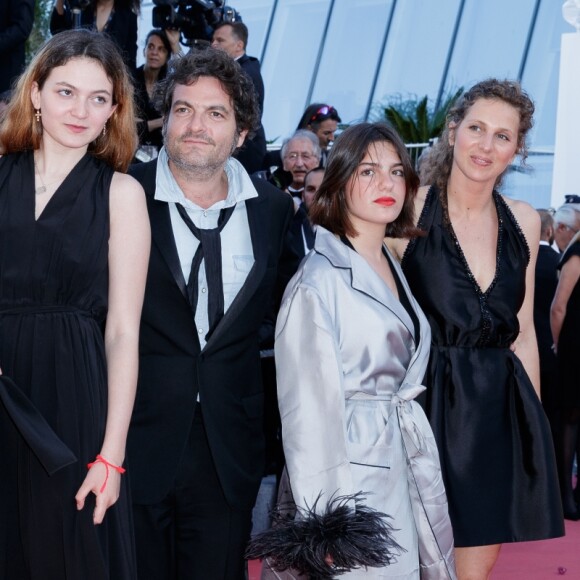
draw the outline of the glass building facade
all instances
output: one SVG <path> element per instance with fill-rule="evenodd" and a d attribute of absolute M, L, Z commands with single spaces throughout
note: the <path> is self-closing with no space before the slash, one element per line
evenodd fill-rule
<path fill-rule="evenodd" d="M 459 87 L 467 87 L 486 77 L 519 79 L 536 104 L 535 125 L 529 141 L 531 152 L 525 169 L 516 164 L 504 183 L 504 193 L 526 200 L 536 207 L 548 207 L 550 199 L 555 131 L 561 33 L 573 31 L 562 17 L 560 0 L 386 0 L 231 0 L 229 4 L 239 12 L 250 33 L 247 53 L 261 60 L 266 93 L 263 121 L 268 140 L 279 142 L 293 132 L 304 109 L 310 102 L 324 102 L 335 106 L 345 124 L 377 119 L 381 105 L 395 99 L 415 99 L 427 95 L 433 105 Z M 151 26 L 152 2 L 144 2 L 139 35 L 143 39 Z"/>

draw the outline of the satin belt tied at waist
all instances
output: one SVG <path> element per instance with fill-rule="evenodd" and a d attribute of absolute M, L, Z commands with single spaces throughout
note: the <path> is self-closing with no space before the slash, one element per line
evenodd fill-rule
<path fill-rule="evenodd" d="M 77 461 L 76 457 L 66 444 L 61 440 L 32 402 L 25 394 L 11 379 L 4 375 L 0 375 L 0 403 L 4 408 L 22 438 L 40 462 L 49 475 Z"/>
<path fill-rule="evenodd" d="M 404 382 L 396 393 L 380 396 L 363 393 L 356 393 L 346 401 L 366 400 L 391 402 L 390 408 L 395 407 L 397 414 L 399 424 L 408 456 L 413 456 L 422 452 L 425 448 L 425 440 L 421 428 L 417 425 L 412 411 L 412 407 L 409 403 L 414 400 L 417 396 L 426 390 L 426 387 L 420 384 Z M 394 428 L 393 422 L 388 420 L 388 412 L 383 411 L 383 415 L 390 431 Z"/>

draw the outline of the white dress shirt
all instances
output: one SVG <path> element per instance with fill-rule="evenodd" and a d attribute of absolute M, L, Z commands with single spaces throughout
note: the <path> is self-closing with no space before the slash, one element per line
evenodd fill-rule
<path fill-rule="evenodd" d="M 234 211 L 221 233 L 222 271 L 224 298 L 224 314 L 228 309 L 244 283 L 254 263 L 254 257 L 245 200 L 257 197 L 258 193 L 244 168 L 236 159 L 230 158 L 226 164 L 225 169 L 228 182 L 228 192 L 225 200 L 220 200 L 205 210 L 186 198 L 170 170 L 166 151 L 163 147 L 159 153 L 156 181 L 155 200 L 168 202 L 172 227 L 182 271 L 186 282 L 189 277 L 192 261 L 199 243 L 179 214 L 176 204 L 181 204 L 196 227 L 200 229 L 216 228 L 221 209 L 234 206 Z M 195 315 L 195 322 L 201 349 L 205 347 L 208 328 L 208 302 L 207 281 L 204 260 L 201 261 L 198 278 L 198 300 Z"/>

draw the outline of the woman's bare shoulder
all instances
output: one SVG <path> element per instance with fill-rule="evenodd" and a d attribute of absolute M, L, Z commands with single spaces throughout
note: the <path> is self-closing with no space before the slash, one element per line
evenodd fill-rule
<path fill-rule="evenodd" d="M 116 196 L 125 194 L 126 195 L 139 197 L 144 195 L 143 189 L 140 183 L 133 177 L 125 173 L 118 172 L 116 171 L 113 176 L 110 192 Z"/>

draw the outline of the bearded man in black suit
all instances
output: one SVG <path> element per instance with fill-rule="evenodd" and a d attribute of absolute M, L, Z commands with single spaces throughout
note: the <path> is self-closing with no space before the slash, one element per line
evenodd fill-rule
<path fill-rule="evenodd" d="M 164 144 L 156 160 L 134 166 L 131 172 L 145 188 L 152 231 L 152 246 L 140 332 L 140 368 L 137 395 L 128 439 L 127 462 L 131 475 L 139 577 L 160 580 L 243 580 L 245 573 L 243 554 L 251 529 L 251 513 L 264 470 L 263 399 L 259 345 L 259 337 L 264 317 L 272 312 L 273 294 L 280 277 L 280 265 L 286 232 L 293 214 L 291 198 L 264 181 L 250 178 L 239 162 L 230 156 L 258 123 L 258 105 L 249 79 L 232 59 L 221 51 L 210 48 L 179 58 L 165 82 L 158 106 L 164 118 Z"/>

